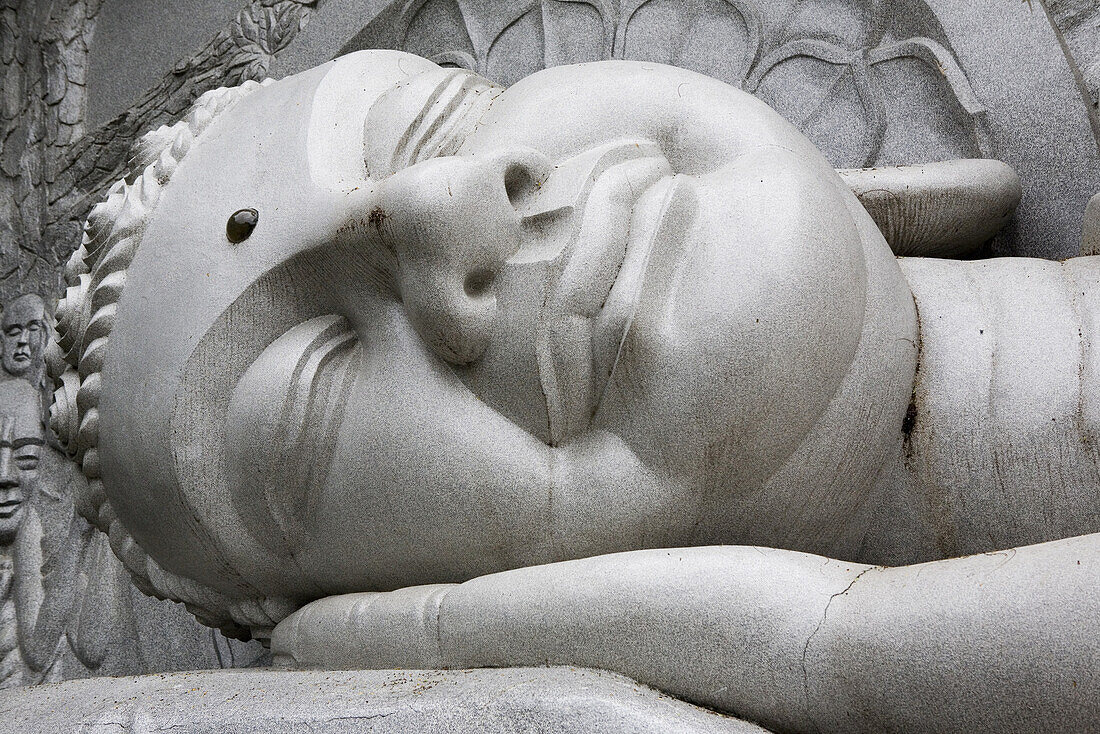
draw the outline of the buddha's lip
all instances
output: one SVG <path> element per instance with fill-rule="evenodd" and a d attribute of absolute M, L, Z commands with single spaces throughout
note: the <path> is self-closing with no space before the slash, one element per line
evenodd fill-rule
<path fill-rule="evenodd" d="M 611 149 L 600 164 L 605 168 L 590 181 L 573 211 L 578 219 L 540 318 L 536 343 L 541 381 L 546 398 L 551 444 L 586 430 L 601 402 L 623 340 L 633 317 L 645 262 L 654 240 L 652 230 L 640 231 L 633 225 L 638 218 L 638 204 L 671 172 L 666 159 L 652 143 L 642 147 L 634 143 Z M 651 216 L 641 218 L 654 228 L 661 222 Z"/>
<path fill-rule="evenodd" d="M 659 241 L 668 237 L 666 224 L 675 199 L 683 195 L 682 176 L 666 176 L 643 192 L 638 198 L 632 211 L 631 234 L 614 283 L 606 297 L 593 343 L 594 369 L 600 379 L 599 394 L 595 410 L 602 404 L 638 309 L 654 251 L 662 248 Z"/>

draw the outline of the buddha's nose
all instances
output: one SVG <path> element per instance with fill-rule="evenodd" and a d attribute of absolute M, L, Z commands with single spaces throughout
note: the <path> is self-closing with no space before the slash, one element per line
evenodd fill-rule
<path fill-rule="evenodd" d="M 0 493 L 0 502 L 8 494 L 8 490 L 20 486 L 20 478 L 18 469 L 13 459 L 12 437 L 13 433 L 13 420 L 5 419 L 0 430 Z"/>
<path fill-rule="evenodd" d="M 500 267 L 521 245 L 521 218 L 530 198 L 548 174 L 551 166 L 546 157 L 528 148 L 514 147 L 479 156 L 455 156 L 429 160 L 410 167 L 385 180 L 380 187 L 379 207 L 385 219 L 384 235 L 393 246 L 400 265 L 399 287 L 409 318 L 427 344 L 443 359 L 456 364 L 469 363 L 481 355 L 488 343 L 497 311 L 494 282 Z"/>

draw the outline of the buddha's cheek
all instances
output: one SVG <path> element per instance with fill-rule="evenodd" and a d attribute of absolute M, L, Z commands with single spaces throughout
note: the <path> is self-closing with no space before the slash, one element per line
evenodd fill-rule
<path fill-rule="evenodd" d="M 780 174 L 769 179 L 739 177 L 713 184 L 705 180 L 695 183 L 693 215 L 682 237 L 658 238 L 648 266 L 637 313 L 628 333 L 596 423 L 614 427 L 647 464 L 693 480 L 701 490 L 737 494 L 758 490 L 804 439 L 836 392 L 858 346 L 864 311 L 865 276 L 858 236 L 846 217 L 835 217 L 834 195 L 827 186 Z"/>
<path fill-rule="evenodd" d="M 591 432 L 556 449 L 530 435 L 473 396 L 449 369 L 431 358 L 412 333 L 400 332 L 387 344 L 385 337 L 368 340 L 374 349 L 365 349 L 362 370 L 348 399 L 332 461 L 316 470 L 326 472 L 322 487 L 302 505 L 303 534 L 292 555 L 328 593 L 390 589 L 425 583 L 457 582 L 507 569 L 644 547 L 684 544 L 693 517 L 680 489 L 654 475 L 618 436 L 609 432 Z"/>

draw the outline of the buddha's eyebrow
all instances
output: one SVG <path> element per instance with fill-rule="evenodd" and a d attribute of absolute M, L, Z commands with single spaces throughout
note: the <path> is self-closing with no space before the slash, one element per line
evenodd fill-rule
<path fill-rule="evenodd" d="M 441 78 L 429 95 L 419 113 L 404 132 L 393 153 L 390 168 L 393 173 L 431 158 L 454 154 L 487 109 L 494 96 L 492 92 L 500 89 L 490 82 L 464 69 L 453 69 Z"/>
<path fill-rule="evenodd" d="M 0 448 L 5 447 L 9 447 L 14 450 L 29 445 L 41 446 L 45 444 L 44 439 L 33 437 L 26 437 L 12 441 L 0 440 Z"/>

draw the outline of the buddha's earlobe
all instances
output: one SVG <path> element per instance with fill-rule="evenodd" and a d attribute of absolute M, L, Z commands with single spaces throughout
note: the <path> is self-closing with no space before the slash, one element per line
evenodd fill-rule
<path fill-rule="evenodd" d="M 997 234 L 1011 219 L 1022 196 L 1021 184 L 1015 171 L 1003 162 L 987 159 L 963 159 L 909 166 L 837 170 L 843 181 L 850 187 L 877 225 L 895 254 L 934 257 L 959 257 L 975 251 Z"/>

